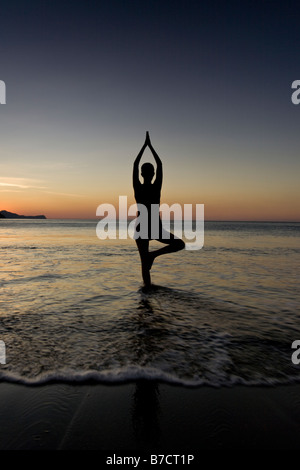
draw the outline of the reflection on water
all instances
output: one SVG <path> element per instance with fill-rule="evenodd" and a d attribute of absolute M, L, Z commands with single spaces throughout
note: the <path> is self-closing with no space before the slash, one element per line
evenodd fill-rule
<path fill-rule="evenodd" d="M 237 383 L 284 383 L 299 379 L 299 370 L 290 361 L 292 341 L 300 337 L 299 315 L 300 295 L 298 276 L 300 264 L 299 224 L 259 224 L 213 223 L 205 225 L 205 245 L 201 251 L 184 251 L 156 259 L 153 267 L 152 278 L 156 286 L 145 292 L 141 287 L 140 260 L 133 240 L 98 240 L 95 230 L 96 221 L 6 221 L 0 223 L 0 280 L 1 292 L 0 303 L 1 339 L 6 343 L 7 365 L 1 366 L 0 378 L 38 383 L 52 379 L 72 381 L 76 380 L 117 381 L 148 378 L 190 385 L 231 385 Z"/>
<path fill-rule="evenodd" d="M 135 391 L 133 398 L 132 411 L 133 428 L 135 433 L 136 441 L 138 445 L 138 448 L 144 451 L 149 450 L 158 449 L 160 442 L 160 428 L 159 421 L 160 423 L 159 384 L 155 381 L 140 380 L 136 382 Z"/>

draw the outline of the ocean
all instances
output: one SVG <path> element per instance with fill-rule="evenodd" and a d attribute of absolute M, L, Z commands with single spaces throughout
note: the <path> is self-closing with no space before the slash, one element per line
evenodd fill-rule
<path fill-rule="evenodd" d="M 83 383 L 121 383 L 143 378 L 192 387 L 210 386 L 219 387 L 240 384 L 248 386 L 286 384 L 300 382 L 300 366 L 291 361 L 293 341 L 300 340 L 300 223 L 242 222 L 205 222 L 204 245 L 200 250 L 186 250 L 156 258 L 151 273 L 154 287 L 147 292 L 143 290 L 139 255 L 134 240 L 99 240 L 96 234 L 97 220 L 7 220 L 0 220 L 0 341 L 4 341 L 6 364 L 0 364 L 0 380 L 28 384 L 40 384 L 52 382 Z M 152 242 L 154 248 L 159 246 L 158 242 Z"/>

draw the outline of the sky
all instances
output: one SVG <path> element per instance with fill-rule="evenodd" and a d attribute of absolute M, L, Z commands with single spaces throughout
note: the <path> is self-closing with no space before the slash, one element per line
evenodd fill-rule
<path fill-rule="evenodd" d="M 163 163 L 164 177 L 161 203 L 204 204 L 205 220 L 261 220 L 300 221 L 299 148 L 300 105 L 292 104 L 292 82 L 300 79 L 299 54 L 300 47 L 299 8 L 295 1 L 168 1 L 137 0 L 83 1 L 9 1 L 0 7 L 0 79 L 6 83 L 6 104 L 0 104 L 0 209 L 27 215 L 45 214 L 49 218 L 95 218 L 97 207 L 105 202 L 118 206 L 119 196 L 128 196 L 128 206 L 134 202 L 132 183 L 132 166 L 148 131 L 153 145 Z M 148 148 L 142 161 L 153 161 Z"/>

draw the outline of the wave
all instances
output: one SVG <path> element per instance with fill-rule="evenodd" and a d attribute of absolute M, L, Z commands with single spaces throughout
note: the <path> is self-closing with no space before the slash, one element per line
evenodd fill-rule
<path fill-rule="evenodd" d="M 8 372 L 4 372 L 0 373 L 0 382 L 14 383 L 29 386 L 35 386 L 46 385 L 54 383 L 61 383 L 77 385 L 95 384 L 112 385 L 117 385 L 134 382 L 142 380 L 180 386 L 192 388 L 199 388 L 204 386 L 217 388 L 238 386 L 246 386 L 250 387 L 265 386 L 271 387 L 281 385 L 288 385 L 300 383 L 300 375 L 276 378 L 263 376 L 248 380 L 239 376 L 224 377 L 213 375 L 209 378 L 182 378 L 165 372 L 159 369 L 135 366 L 130 366 L 125 368 L 113 370 L 99 371 L 92 370 L 88 371 L 80 371 L 69 370 L 48 372 L 37 376 L 28 378 L 20 375 Z"/>

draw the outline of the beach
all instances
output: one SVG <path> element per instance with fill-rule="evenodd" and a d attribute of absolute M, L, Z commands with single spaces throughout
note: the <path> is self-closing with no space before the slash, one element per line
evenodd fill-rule
<path fill-rule="evenodd" d="M 52 384 L 45 386 L 29 387 L 25 385 L 0 383 L 0 417 L 1 421 L 0 450 L 93 450 L 102 451 L 103 456 L 117 454 L 124 455 L 131 451 L 133 455 L 157 452 L 170 454 L 187 453 L 199 456 L 199 452 L 203 450 L 233 449 L 256 450 L 298 449 L 300 434 L 300 386 L 262 387 L 238 387 L 217 389 L 208 387 L 193 389 L 159 383 L 144 382 L 112 386 L 89 384 L 82 385 Z"/>
<path fill-rule="evenodd" d="M 292 362 L 292 343 L 300 338 L 298 311 L 300 303 L 297 274 L 299 266 L 299 223 L 206 223 L 204 248 L 194 252 L 184 250 L 160 260 L 152 267 L 153 287 L 146 292 L 142 287 L 138 253 L 133 240 L 98 240 L 95 233 L 96 221 L 68 220 L 11 221 L 1 222 L 1 320 L 2 361 L 0 368 L 0 450 L 98 450 L 105 456 L 123 452 L 155 452 L 175 454 L 181 452 L 198 455 L 202 450 L 225 449 L 296 449 L 300 435 L 299 365 Z"/>

